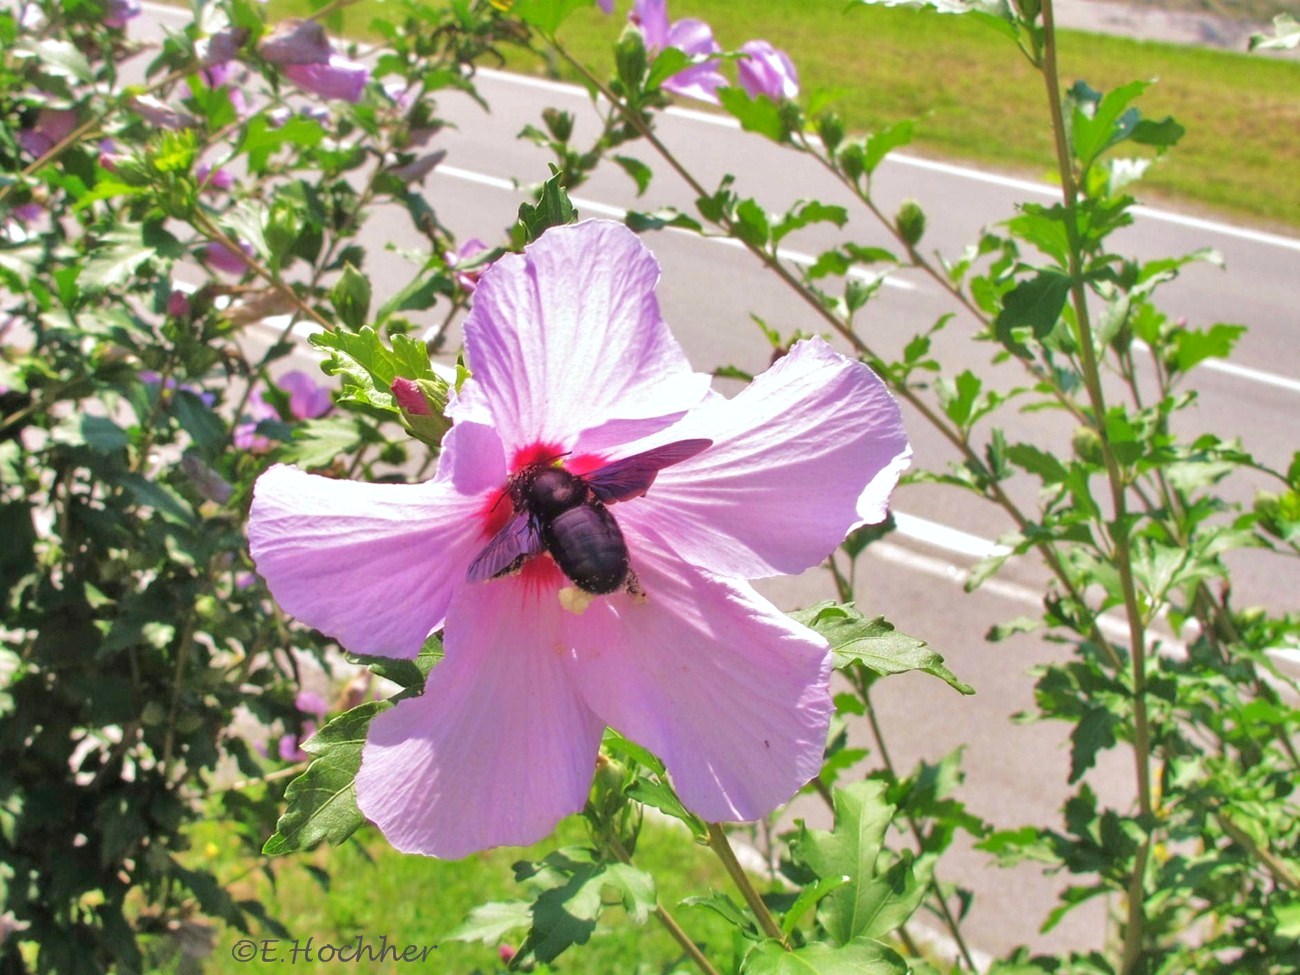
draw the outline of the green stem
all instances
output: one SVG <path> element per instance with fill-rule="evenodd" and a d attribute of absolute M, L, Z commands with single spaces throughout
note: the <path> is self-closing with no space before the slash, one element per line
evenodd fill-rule
<path fill-rule="evenodd" d="M 722 827 L 715 823 L 709 823 L 708 828 L 708 845 L 716 854 L 753 913 L 760 927 L 768 937 L 778 941 L 789 951 L 790 946 L 785 935 L 741 866 Z"/>
<path fill-rule="evenodd" d="M 1151 738 L 1146 698 L 1146 647 L 1131 558 L 1130 529 L 1127 520 L 1125 480 L 1106 431 L 1106 401 L 1103 393 L 1083 280 L 1082 249 L 1074 216 L 1078 203 L 1078 192 L 1063 111 L 1056 52 L 1053 0 L 1042 0 L 1044 30 L 1042 71 L 1052 120 L 1056 153 L 1066 217 L 1064 223 L 1069 244 L 1069 270 L 1084 382 L 1099 439 L 1111 495 L 1113 522 L 1111 536 L 1114 563 L 1118 572 L 1129 625 L 1134 721 L 1134 754 L 1139 811 L 1149 821 L 1153 813 L 1151 782 Z M 1124 937 L 1121 973 L 1131 975 L 1138 967 L 1145 945 L 1144 874 L 1153 838 L 1150 832 L 1137 853 L 1128 889 L 1127 922 Z"/>
<path fill-rule="evenodd" d="M 717 970 L 676 920 L 674 916 L 656 898 L 656 904 L 653 912 L 659 921 L 705 975 L 721 975 Z M 609 836 L 605 839 L 609 848 L 622 863 L 632 866 L 632 857 L 617 836 Z"/>

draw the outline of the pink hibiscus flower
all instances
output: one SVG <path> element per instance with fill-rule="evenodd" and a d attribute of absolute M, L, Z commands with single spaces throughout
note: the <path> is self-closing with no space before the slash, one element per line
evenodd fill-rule
<path fill-rule="evenodd" d="M 766 96 L 774 100 L 793 99 L 799 95 L 799 85 L 797 71 L 787 54 L 764 40 L 752 40 L 742 45 L 741 50 L 745 56 L 737 62 L 738 79 L 742 87 L 751 98 Z"/>
<path fill-rule="evenodd" d="M 642 31 L 647 49 L 653 54 L 669 47 L 674 47 L 695 58 L 721 53 L 721 48 L 717 43 L 708 24 L 698 19 L 685 18 L 669 24 L 666 8 L 666 0 L 637 0 L 628 19 Z M 707 59 L 676 73 L 663 82 L 664 89 L 683 96 L 718 104 L 717 89 L 727 84 L 726 78 L 719 72 L 717 59 Z"/>
<path fill-rule="evenodd" d="M 801 571 L 819 563 L 855 525 L 883 520 L 888 496 L 911 455 L 897 405 L 874 373 L 817 339 L 802 342 L 732 400 L 709 391 L 709 376 L 694 372 L 661 318 L 654 292 L 660 267 L 634 234 L 618 223 L 591 221 L 550 230 L 520 255 L 506 255 L 484 272 L 464 328 L 471 373 L 453 404 L 435 479 L 411 485 L 351 483 L 276 465 L 258 479 L 248 530 L 255 564 L 283 609 L 359 653 L 413 658 L 431 632 L 442 629 L 445 654 L 418 698 L 405 699 L 373 720 L 356 783 L 359 807 L 400 850 L 454 858 L 497 845 L 535 843 L 585 803 L 604 727 L 612 726 L 662 757 L 683 803 L 710 821 L 760 818 L 793 795 L 820 767 L 831 708 L 827 643 L 764 600 L 745 580 Z M 555 545 L 540 540 L 560 519 L 517 508 L 516 498 L 545 476 L 587 493 L 578 521 L 613 523 L 626 551 L 625 576 L 579 586 L 558 567 Z M 655 464 L 618 462 L 668 445 Z"/>

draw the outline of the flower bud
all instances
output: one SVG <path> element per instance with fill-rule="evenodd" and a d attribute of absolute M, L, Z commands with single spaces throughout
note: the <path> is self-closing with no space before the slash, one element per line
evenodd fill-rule
<path fill-rule="evenodd" d="M 139 95 L 128 98 L 126 102 L 127 106 L 147 122 L 156 127 L 172 130 L 195 128 L 199 125 L 194 116 L 188 113 L 172 109 L 161 100 L 151 95 Z"/>
<path fill-rule="evenodd" d="M 114 28 L 124 28 L 127 21 L 141 14 L 141 5 L 140 0 L 108 0 L 105 4 L 105 11 L 106 15 L 103 22 L 106 26 Z"/>
<path fill-rule="evenodd" d="M 926 225 L 926 218 L 924 212 L 918 203 L 913 200 L 907 200 L 902 203 L 895 218 L 895 225 L 900 235 L 909 247 L 915 247 L 920 241 L 924 234 Z"/>
<path fill-rule="evenodd" d="M 1081 426 L 1076 428 L 1072 436 L 1072 447 L 1075 454 L 1079 459 L 1092 464 L 1101 464 L 1103 460 L 1101 439 L 1097 431 L 1089 427 Z"/>
<path fill-rule="evenodd" d="M 444 414 L 447 404 L 449 387 L 445 381 L 440 379 L 424 379 L 412 380 L 399 376 L 394 380 L 390 389 L 401 410 L 404 423 L 412 435 L 430 445 L 437 446 L 451 426 Z"/>
<path fill-rule="evenodd" d="M 249 31 L 245 28 L 226 28 L 207 38 L 201 40 L 194 46 L 201 68 L 212 68 L 237 58 L 241 49 L 248 39 Z"/>

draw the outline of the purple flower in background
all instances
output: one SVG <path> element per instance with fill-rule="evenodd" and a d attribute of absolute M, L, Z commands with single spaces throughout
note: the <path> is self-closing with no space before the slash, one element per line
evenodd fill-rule
<path fill-rule="evenodd" d="M 136 17 L 141 13 L 141 5 L 140 0 L 106 0 L 104 25 L 114 28 L 124 28 L 127 21 Z"/>
<path fill-rule="evenodd" d="M 614 10 L 614 0 L 597 0 L 597 4 L 602 11 L 606 14 L 612 14 Z"/>
<path fill-rule="evenodd" d="M 452 270 L 455 281 L 467 293 L 472 294 L 476 289 L 478 280 L 486 269 L 483 264 L 467 270 L 457 270 L 458 266 L 471 263 L 479 255 L 488 251 L 488 246 L 482 241 L 476 238 L 471 238 L 462 243 L 456 250 L 445 255 L 448 264 Z"/>
<path fill-rule="evenodd" d="M 636 0 L 629 20 L 642 31 L 648 51 L 653 54 L 670 47 L 677 48 L 694 58 L 721 53 L 721 49 L 713 37 L 711 29 L 706 23 L 697 19 L 688 18 L 669 24 L 666 8 L 666 0 Z M 706 59 L 673 75 L 663 82 L 663 88 L 679 95 L 717 104 L 717 89 L 727 84 L 726 78 L 719 72 L 717 59 Z"/>
<path fill-rule="evenodd" d="M 248 260 L 253 254 L 253 248 L 246 242 L 239 243 L 243 254 L 235 252 L 221 243 L 213 242 L 205 246 L 202 250 L 202 258 L 207 265 L 216 270 L 234 275 L 242 275 L 249 269 Z"/>
<path fill-rule="evenodd" d="M 776 48 L 765 40 L 752 40 L 742 45 L 741 51 L 745 56 L 738 60 L 737 69 L 740 85 L 752 99 L 764 95 L 776 101 L 797 98 L 799 91 L 798 75 L 794 65 L 784 51 Z"/>
<path fill-rule="evenodd" d="M 226 170 L 219 167 L 215 169 L 205 163 L 198 166 L 195 173 L 196 178 L 202 191 L 212 193 L 229 191 L 234 184 L 233 174 Z"/>
<path fill-rule="evenodd" d="M 191 306 L 187 293 L 177 288 L 169 294 L 166 306 L 167 315 L 174 318 L 188 318 L 191 312 Z"/>
<path fill-rule="evenodd" d="M 40 220 L 47 212 L 45 207 L 39 203 L 29 202 L 14 207 L 11 212 L 14 218 L 25 225 L 30 225 Z"/>
<path fill-rule="evenodd" d="M 198 120 L 189 113 L 171 108 L 166 103 L 151 95 L 136 95 L 129 97 L 126 101 L 127 106 L 138 114 L 147 122 L 155 127 L 172 130 L 178 130 L 198 127 Z"/>
<path fill-rule="evenodd" d="M 303 722 L 301 735 L 286 734 L 281 737 L 278 743 L 278 753 L 285 762 L 301 762 L 309 760 L 311 756 L 303 751 L 300 746 L 301 741 L 305 741 L 315 734 L 319 722 L 323 720 L 328 710 L 328 706 L 322 697 L 314 692 L 303 690 L 295 697 L 295 706 L 298 711 L 315 719 Z"/>
<path fill-rule="evenodd" d="M 276 380 L 276 385 L 289 394 L 289 412 L 291 417 L 298 420 L 312 419 L 324 415 L 332 408 L 333 402 L 330 390 L 318 384 L 305 372 L 296 370 L 285 373 Z M 257 425 L 264 420 L 277 420 L 282 418 L 275 407 L 265 399 L 260 390 L 255 390 L 249 397 L 246 407 L 246 421 L 236 425 L 231 438 L 236 448 L 262 454 L 272 448 L 272 441 L 257 432 Z"/>
<path fill-rule="evenodd" d="M 67 137 L 76 128 L 77 116 L 75 110 L 42 108 L 38 113 L 33 125 L 18 132 L 16 137 L 21 147 L 36 158 L 43 157 L 57 144 Z"/>
<path fill-rule="evenodd" d="M 281 389 L 289 393 L 289 409 L 292 416 L 297 419 L 302 420 L 319 417 L 332 410 L 333 402 L 331 391 L 318 383 L 308 374 L 299 370 L 293 370 L 279 377 L 276 383 Z"/>
<path fill-rule="evenodd" d="M 817 339 L 803 341 L 732 400 L 710 391 L 708 376 L 693 371 L 660 315 L 654 291 L 661 269 L 637 237 L 619 223 L 590 221 L 550 230 L 520 254 L 505 255 L 483 273 L 464 329 L 471 374 L 455 397 L 435 479 L 421 484 L 363 483 L 319 477 L 279 464 L 258 478 L 249 524 L 250 552 L 281 607 L 358 653 L 413 658 L 431 631 L 443 630 L 445 657 L 432 672 L 422 696 L 401 701 L 372 721 L 356 783 L 358 806 L 400 850 L 456 858 L 491 846 L 534 843 L 585 803 L 604 727 L 612 726 L 662 757 L 686 806 L 708 820 L 754 819 L 790 798 L 819 769 L 830 713 L 828 644 L 774 608 L 745 581 L 814 567 L 857 525 L 879 522 L 910 453 L 897 405 L 874 373 Z M 514 512 L 511 485 L 551 469 L 578 478 L 614 466 L 620 460 L 685 441 L 691 450 L 659 470 L 651 487 L 642 470 L 608 500 L 637 583 L 585 599 L 555 562 L 527 510 Z M 470 575 L 494 547 L 522 553 L 500 573 Z M 816 504 L 792 504 L 793 491 L 815 482 Z"/>
<path fill-rule="evenodd" d="M 327 63 L 301 64 L 288 64 L 283 67 L 284 74 L 300 88 L 326 99 L 339 99 L 354 103 L 359 101 L 370 76 L 370 70 L 366 66 L 335 54 L 330 57 Z"/>
<path fill-rule="evenodd" d="M 333 53 L 324 27 L 316 20 L 289 19 L 278 23 L 269 36 L 262 40 L 259 46 L 260 54 L 270 63 L 281 67 L 293 64 L 319 64 L 327 62 Z"/>

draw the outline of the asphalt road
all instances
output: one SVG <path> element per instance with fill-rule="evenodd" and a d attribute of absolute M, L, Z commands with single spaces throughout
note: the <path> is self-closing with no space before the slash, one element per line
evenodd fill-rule
<path fill-rule="evenodd" d="M 1067 790 L 1068 728 L 1011 724 L 1009 715 L 1032 706 L 1031 665 L 1063 657 L 1060 647 L 1026 636 L 993 646 L 981 638 L 991 624 L 1035 611 L 1046 575 L 1032 560 L 1016 565 L 972 596 L 960 594 L 964 571 L 1010 524 L 978 500 L 931 488 L 906 487 L 895 496 L 901 531 L 871 550 L 857 596 L 864 611 L 885 614 L 901 629 L 929 641 L 979 693 L 964 699 L 934 679 L 906 675 L 883 682 L 876 696 L 893 759 L 902 769 L 962 746 L 968 778 L 962 796 L 972 810 L 1001 826 L 1052 822 Z M 1195 267 L 1167 292 L 1164 308 L 1203 327 L 1223 320 L 1253 327 L 1231 364 L 1202 370 L 1197 379 L 1198 407 L 1184 420 L 1189 430 L 1210 429 L 1236 437 L 1270 464 L 1285 466 L 1296 445 L 1295 419 L 1300 399 L 1294 296 L 1300 264 L 1300 241 L 1149 210 L 1122 236 L 1122 248 L 1147 258 L 1212 247 L 1224 254 L 1228 268 Z M 514 136 L 549 104 L 572 110 L 586 132 L 594 123 L 588 97 L 577 89 L 484 72 L 478 82 L 493 111 L 488 115 L 467 99 L 447 98 L 443 112 L 459 125 L 439 136 L 448 158 L 425 182 L 426 194 L 442 221 L 462 235 L 494 240 L 524 198 L 511 182 L 533 183 L 547 176 L 546 153 Z M 749 315 L 753 313 L 784 330 L 821 331 L 820 323 L 747 253 L 719 242 L 666 231 L 647 238 L 664 267 L 659 297 L 666 318 L 699 369 L 729 364 L 760 372 L 769 354 Z M 1020 943 L 1052 948 L 1100 946 L 1105 906 L 1097 901 L 1071 915 L 1047 937 L 1036 932 L 1064 878 L 1042 878 L 1034 868 L 998 871 L 982 856 L 960 849 L 939 868 L 943 878 L 978 891 L 965 929 L 975 947 L 997 955 Z M 662 138 L 708 186 L 728 171 L 740 175 L 739 188 L 773 211 L 803 197 L 849 203 L 844 193 L 807 160 L 692 111 L 674 111 L 660 120 Z M 1016 200 L 1049 200 L 1050 188 L 964 168 L 900 157 L 881 168 L 877 186 L 883 201 L 917 198 L 930 216 L 924 248 L 955 256 L 986 224 L 1012 216 Z M 866 313 L 868 339 L 884 353 L 897 348 L 952 307 L 935 285 L 903 274 Z M 607 165 L 575 195 L 583 216 L 616 215 L 624 208 L 690 207 L 691 192 L 656 161 L 656 177 L 644 199 L 622 171 Z M 419 249 L 404 214 L 380 211 L 362 234 L 372 253 L 367 271 L 380 298 L 406 283 L 416 266 L 384 254 L 383 247 Z M 1233 586 L 1239 603 L 1260 602 L 1294 610 L 1299 581 L 1295 569 L 1242 557 Z M 967 366 L 986 373 L 991 348 L 970 340 L 971 323 L 958 317 L 939 345 L 954 374 Z M 843 239 L 885 244 L 884 233 L 859 214 L 843 233 L 818 227 L 796 236 L 787 246 L 809 253 Z M 830 596 L 827 577 L 815 571 L 797 579 L 763 583 L 762 589 L 787 608 Z M 1026 437 L 1061 448 L 1071 428 L 1050 415 L 1003 416 L 1010 438 Z M 1132 792 L 1130 759 L 1116 751 L 1090 777 L 1098 793 L 1122 803 Z M 943 468 L 953 451 L 916 417 L 908 418 L 918 468 Z M 991 372 L 1005 389 L 1020 379 L 1005 369 Z M 824 821 L 820 807 L 804 806 L 798 813 Z M 1254 488 L 1242 483 L 1233 496 L 1246 501 Z M 1020 498 L 1032 501 L 1033 485 L 1024 485 Z"/>

